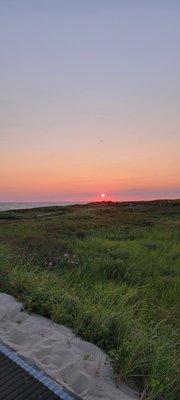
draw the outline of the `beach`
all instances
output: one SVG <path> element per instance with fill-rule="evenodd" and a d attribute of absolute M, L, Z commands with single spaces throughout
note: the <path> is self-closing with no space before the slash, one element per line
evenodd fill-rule
<path fill-rule="evenodd" d="M 52 378 L 78 395 L 85 400 L 96 400 L 100 399 L 107 400 L 134 400 L 138 398 L 137 393 L 124 384 L 120 384 L 117 386 L 110 361 L 104 352 L 94 344 L 82 340 L 73 333 L 71 329 L 65 327 L 37 314 L 28 314 L 24 309 L 23 304 L 19 302 L 12 296 L 0 293 L 0 340 L 5 344 L 9 346 L 26 359 L 33 363 L 44 371 Z"/>

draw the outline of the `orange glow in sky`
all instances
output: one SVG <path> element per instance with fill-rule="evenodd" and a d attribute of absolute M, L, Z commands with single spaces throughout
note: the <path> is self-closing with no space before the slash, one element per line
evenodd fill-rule
<path fill-rule="evenodd" d="M 171 7 L 171 2 L 163 2 L 163 17 L 161 7 L 154 2 L 128 2 L 106 1 L 100 6 L 100 2 L 78 2 L 78 8 L 76 2 L 70 0 L 71 8 L 64 2 L 33 2 L 13 2 L 13 7 L 7 7 L 7 3 L 2 1 L 0 19 L 0 39 L 1 57 L 3 61 L 0 65 L 1 86 L 0 130 L 0 201 L 86 201 L 129 200 L 180 197 L 180 122 L 178 104 L 180 104 L 179 53 L 180 28 L 178 14 L 180 2 Z"/>

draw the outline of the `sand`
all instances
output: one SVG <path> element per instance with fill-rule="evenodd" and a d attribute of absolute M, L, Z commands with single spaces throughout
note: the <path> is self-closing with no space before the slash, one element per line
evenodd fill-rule
<path fill-rule="evenodd" d="M 95 400 L 99 399 L 106 400 L 133 400 L 138 398 L 138 394 L 133 390 L 123 384 L 117 386 L 114 381 L 112 368 L 109 360 L 103 351 L 93 344 L 82 340 L 73 334 L 72 330 L 55 323 L 49 319 L 35 314 L 30 315 L 24 311 L 23 304 L 18 302 L 15 298 L 9 295 L 0 293 L 0 339 L 28 360 L 34 363 L 54 379 L 65 386 L 85 400 Z"/>

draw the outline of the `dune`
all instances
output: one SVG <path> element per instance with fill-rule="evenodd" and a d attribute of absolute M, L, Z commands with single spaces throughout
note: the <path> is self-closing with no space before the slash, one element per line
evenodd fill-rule
<path fill-rule="evenodd" d="M 12 296 L 0 292 L 0 339 L 3 343 L 8 345 L 29 361 L 34 363 L 52 378 L 62 384 L 85 400 L 95 400 L 99 399 L 108 400 L 133 400 L 138 398 L 138 393 L 124 384 L 117 385 L 114 380 L 112 367 L 106 354 L 94 344 L 82 340 L 73 333 L 71 329 L 56 323 L 46 318 L 36 314 L 29 315 L 24 309 L 23 304 L 19 302 Z"/>

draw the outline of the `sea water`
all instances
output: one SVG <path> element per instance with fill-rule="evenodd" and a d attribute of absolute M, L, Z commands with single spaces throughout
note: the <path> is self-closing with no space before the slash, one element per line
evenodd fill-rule
<path fill-rule="evenodd" d="M 72 202 L 0 202 L 0 211 L 14 210 L 21 209 L 28 209 L 41 207 L 56 206 L 63 206 L 67 205 L 76 204 Z"/>

